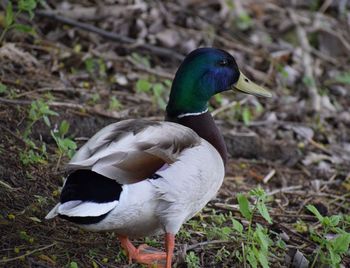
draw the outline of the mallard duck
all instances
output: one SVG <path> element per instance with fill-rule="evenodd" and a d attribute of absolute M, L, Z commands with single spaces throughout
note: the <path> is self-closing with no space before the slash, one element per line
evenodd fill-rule
<path fill-rule="evenodd" d="M 140 263 L 151 265 L 157 262 L 165 262 L 165 267 L 170 268 L 174 249 L 175 237 L 183 223 L 195 215 L 215 196 L 223 182 L 227 152 L 224 140 L 208 109 L 208 101 L 214 95 L 224 91 L 233 90 L 264 97 L 271 97 L 270 93 L 264 88 L 253 83 L 240 71 L 234 59 L 228 52 L 213 48 L 200 48 L 191 52 L 182 63 L 176 73 L 172 86 L 164 122 L 156 122 L 139 119 L 125 120 L 107 126 L 98 132 L 78 151 L 67 165 L 68 175 L 63 186 L 59 202 L 47 215 L 46 220 L 57 216 L 77 224 L 82 228 L 93 231 L 106 231 L 113 230 L 117 235 L 130 260 L 134 260 Z M 129 238 L 149 236 L 165 234 L 165 252 L 153 251 L 145 244 L 137 248 L 130 242 Z"/>

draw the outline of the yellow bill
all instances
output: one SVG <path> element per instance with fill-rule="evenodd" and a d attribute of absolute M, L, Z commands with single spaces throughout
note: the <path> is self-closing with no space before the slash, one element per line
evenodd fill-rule
<path fill-rule="evenodd" d="M 235 89 L 245 93 L 261 97 L 272 97 L 272 94 L 267 90 L 265 88 L 254 83 L 249 79 L 241 72 L 239 78 L 237 82 L 233 87 L 232 89 Z"/>

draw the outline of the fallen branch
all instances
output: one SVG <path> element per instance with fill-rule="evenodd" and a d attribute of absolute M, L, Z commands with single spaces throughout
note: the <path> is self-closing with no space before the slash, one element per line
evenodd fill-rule
<path fill-rule="evenodd" d="M 56 243 L 52 243 L 52 244 L 36 249 L 28 252 L 22 255 L 15 257 L 7 259 L 4 259 L 0 260 L 0 263 L 5 263 L 10 262 L 16 260 L 18 260 L 33 254 L 40 251 L 47 249 L 56 245 Z"/>
<path fill-rule="evenodd" d="M 34 11 L 37 16 L 49 18 L 60 22 L 69 25 L 76 27 L 83 30 L 97 34 L 109 40 L 120 43 L 131 44 L 133 48 L 143 48 L 150 51 L 155 54 L 160 56 L 164 56 L 174 58 L 180 61 L 184 60 L 184 55 L 178 53 L 170 49 L 160 47 L 148 44 L 143 44 L 134 39 L 114 33 L 110 32 L 89 24 L 80 22 L 69 18 L 64 17 L 59 15 L 54 12 L 41 10 Z"/>
<path fill-rule="evenodd" d="M 46 103 L 51 107 L 61 107 L 68 108 L 85 111 L 91 114 L 98 114 L 98 115 L 110 118 L 117 119 L 124 119 L 127 114 L 127 110 L 125 110 L 121 112 L 107 112 L 93 108 L 86 107 L 86 106 L 74 103 L 64 102 L 57 102 L 54 101 Z M 4 103 L 18 105 L 29 105 L 33 102 L 30 100 L 15 100 L 7 99 L 0 97 L 0 103 Z"/>
<path fill-rule="evenodd" d="M 1 186 L 11 191 L 15 191 L 21 189 L 19 188 L 14 188 L 5 182 L 1 180 L 0 181 L 0 186 Z"/>
<path fill-rule="evenodd" d="M 267 193 L 268 196 L 272 196 L 279 193 L 284 193 L 288 192 L 289 193 L 291 191 L 302 189 L 304 187 L 301 185 L 295 185 L 297 186 L 293 186 L 285 187 L 280 189 L 276 189 L 272 191 L 268 192 Z"/>
<path fill-rule="evenodd" d="M 262 179 L 264 180 L 262 180 L 264 184 L 267 184 L 272 177 L 276 174 L 276 170 L 274 169 L 273 169 Z"/>
<path fill-rule="evenodd" d="M 229 243 L 232 241 L 226 240 L 213 240 L 211 241 L 205 241 L 201 242 L 191 245 L 187 246 L 186 250 L 189 251 L 195 249 L 195 248 L 204 246 L 208 245 L 217 244 Z"/>

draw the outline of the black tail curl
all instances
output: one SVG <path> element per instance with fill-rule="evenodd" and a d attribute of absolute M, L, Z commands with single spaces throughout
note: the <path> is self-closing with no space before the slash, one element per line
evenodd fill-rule
<path fill-rule="evenodd" d="M 114 201 L 119 200 L 122 189 L 122 185 L 115 181 L 97 173 L 90 170 L 76 170 L 68 175 L 67 180 L 63 188 L 61 193 L 60 200 L 61 204 L 71 201 L 77 200 L 82 201 L 86 201 L 98 203 L 105 203 Z M 105 218 L 109 214 L 107 213 L 96 217 L 92 216 L 82 217 L 71 217 L 64 215 L 58 215 L 62 218 L 75 223 L 80 224 L 94 224 L 99 222 Z"/>

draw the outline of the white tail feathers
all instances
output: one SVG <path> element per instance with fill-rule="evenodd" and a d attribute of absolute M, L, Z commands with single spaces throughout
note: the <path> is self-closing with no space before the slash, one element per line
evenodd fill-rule
<path fill-rule="evenodd" d="M 58 215 L 64 215 L 70 217 L 95 217 L 100 216 L 109 212 L 116 207 L 119 201 L 115 201 L 104 203 L 97 203 L 88 201 L 72 200 L 74 201 L 69 201 L 63 204 L 59 203 L 49 212 L 45 219 L 49 219 L 53 218 Z"/>

